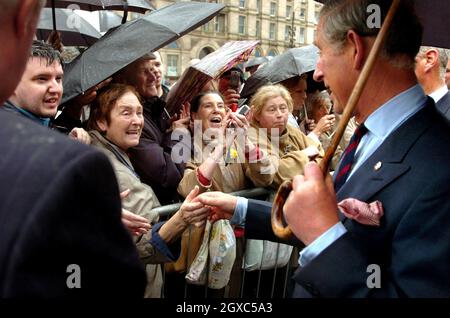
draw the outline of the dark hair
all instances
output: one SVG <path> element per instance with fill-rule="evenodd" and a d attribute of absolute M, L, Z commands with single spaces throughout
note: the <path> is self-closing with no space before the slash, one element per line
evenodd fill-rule
<path fill-rule="evenodd" d="M 57 50 L 51 45 L 42 41 L 36 40 L 34 40 L 32 44 L 30 54 L 30 58 L 31 58 L 35 57 L 44 59 L 47 61 L 47 65 L 51 65 L 54 61 L 58 61 L 62 66 L 62 61 L 61 56 L 59 51 Z"/>
<path fill-rule="evenodd" d="M 204 96 L 212 94 L 216 94 L 220 96 L 223 100 L 223 96 L 217 91 L 205 91 L 207 92 L 203 92 L 194 97 L 190 104 L 190 112 L 198 112 L 199 107 L 201 102 L 201 100 Z"/>
<path fill-rule="evenodd" d="M 323 33 L 326 39 L 330 42 L 341 46 L 345 43 L 346 35 L 349 30 L 353 30 L 361 36 L 375 36 L 379 33 L 379 28 L 369 26 L 367 23 L 372 12 L 368 9 L 370 5 L 375 5 L 379 7 L 381 12 L 381 20 L 383 22 L 392 3 L 392 0 L 352 0 L 348 1 L 334 0 L 328 0 L 324 5 L 320 13 L 320 18 L 324 21 L 323 26 Z M 415 57 L 421 45 L 422 39 L 423 28 L 417 15 L 416 15 L 412 1 L 408 0 L 401 0 L 400 5 L 395 15 L 389 30 L 387 38 L 382 50 L 382 55 L 386 58 L 393 60 L 401 55 L 409 57 L 410 66 L 414 66 Z"/>
<path fill-rule="evenodd" d="M 123 84 L 110 84 L 99 91 L 97 97 L 91 105 L 89 120 L 87 126 L 88 130 L 96 130 L 101 132 L 101 130 L 97 124 L 97 121 L 102 120 L 106 120 L 107 124 L 109 124 L 111 119 L 111 112 L 115 105 L 118 99 L 127 93 L 130 92 L 136 95 L 141 103 L 142 105 L 142 99 L 134 87 L 129 85 Z"/>

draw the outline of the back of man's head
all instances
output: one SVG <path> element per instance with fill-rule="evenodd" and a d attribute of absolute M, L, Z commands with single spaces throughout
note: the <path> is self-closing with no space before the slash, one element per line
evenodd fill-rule
<path fill-rule="evenodd" d="M 381 25 L 377 25 L 376 13 L 381 12 L 381 19 L 377 19 L 382 23 L 386 17 L 393 0 L 353 0 L 349 1 L 333 0 L 329 0 L 325 4 L 320 14 L 323 22 L 323 31 L 327 40 L 331 43 L 335 44 L 337 49 L 341 49 L 345 43 L 347 32 L 352 29 L 361 36 L 376 36 L 380 29 Z M 409 1 L 402 0 L 389 29 L 388 35 L 382 50 L 382 56 L 396 64 L 400 67 L 414 68 L 414 61 L 422 41 L 423 28 L 414 10 L 413 4 Z"/>
<path fill-rule="evenodd" d="M 29 50 L 35 31 L 41 7 L 46 3 L 42 0 L 2 0 L 0 3 L 0 21 L 2 21 L 2 26 L 0 29 L 0 38 L 2 42 L 0 46 L 0 77 L 9 79 L 0 85 L 0 105 L 11 95 L 20 79 L 26 65 L 29 54 Z"/>

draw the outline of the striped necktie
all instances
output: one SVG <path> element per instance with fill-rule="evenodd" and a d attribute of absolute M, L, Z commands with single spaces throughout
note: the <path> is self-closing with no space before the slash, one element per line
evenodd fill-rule
<path fill-rule="evenodd" d="M 354 158 L 358 145 L 364 135 L 368 130 L 362 123 L 355 131 L 347 147 L 344 152 L 338 171 L 335 173 L 336 177 L 334 181 L 335 192 L 337 193 L 341 187 L 346 181 L 350 173 L 353 164 Z"/>

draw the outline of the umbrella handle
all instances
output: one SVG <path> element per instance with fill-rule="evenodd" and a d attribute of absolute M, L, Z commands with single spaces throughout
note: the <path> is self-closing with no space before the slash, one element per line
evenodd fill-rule
<path fill-rule="evenodd" d="M 375 63 L 376 59 L 387 36 L 388 30 L 392 22 L 394 16 L 400 4 L 400 0 L 394 0 L 371 50 L 361 73 L 357 81 L 345 108 L 343 114 L 336 130 L 330 146 L 327 150 L 324 157 L 319 165 L 325 176 L 328 173 L 329 165 L 343 135 L 347 125 L 353 113 L 353 111 L 360 97 Z M 271 218 L 273 232 L 281 239 L 289 239 L 292 233 L 288 225 L 284 228 L 282 221 L 282 213 L 285 202 L 292 189 L 292 183 L 288 182 L 284 182 L 279 188 L 273 202 Z"/>
<path fill-rule="evenodd" d="M 121 23 L 122 24 L 126 23 L 128 14 L 128 1 L 126 0 L 124 0 L 123 9 L 123 17 Z"/>
<path fill-rule="evenodd" d="M 57 28 L 56 27 L 56 19 L 55 4 L 55 0 L 51 0 L 52 12 L 52 19 L 53 25 L 53 29 L 56 33 Z"/>

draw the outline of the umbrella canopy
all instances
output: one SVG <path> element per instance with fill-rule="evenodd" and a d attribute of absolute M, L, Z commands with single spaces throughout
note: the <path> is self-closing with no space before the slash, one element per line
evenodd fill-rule
<path fill-rule="evenodd" d="M 424 28 L 423 39 L 422 44 L 425 45 L 446 48 L 450 48 L 450 19 L 448 18 L 449 12 L 447 1 L 437 0 L 413 0 L 415 6 L 416 12 L 420 19 Z M 328 0 L 316 0 L 317 2 L 326 3 Z"/>
<path fill-rule="evenodd" d="M 99 22 L 100 32 L 106 32 L 110 29 L 114 27 L 116 27 L 122 24 L 122 17 L 118 14 L 116 12 L 107 10 L 99 10 L 101 11 L 97 11 L 99 16 Z"/>
<path fill-rule="evenodd" d="M 156 10 L 148 1 L 144 0 L 52 0 L 54 1 L 48 0 L 45 7 L 52 7 L 52 2 L 54 2 L 54 8 L 74 8 L 70 6 L 77 6 L 76 10 L 79 9 L 88 11 L 105 10 L 126 10 L 132 12 L 146 13 L 149 10 Z"/>
<path fill-rule="evenodd" d="M 53 11 L 53 19 L 56 20 L 55 12 L 55 8 L 78 9 L 89 11 L 104 10 L 123 10 L 124 14 L 122 19 L 122 23 L 126 23 L 128 12 L 132 12 L 145 13 L 150 10 L 156 10 L 153 6 L 149 4 L 149 2 L 145 0 L 50 0 L 46 2 L 46 7 L 51 7 Z M 53 29 L 56 30 L 56 23 L 54 20 L 53 25 Z"/>
<path fill-rule="evenodd" d="M 67 9 L 55 9 L 57 23 L 56 27 L 59 32 L 61 32 L 61 39 L 63 44 L 67 46 L 89 46 L 96 42 L 101 37 L 101 33 L 96 30 L 91 24 L 73 10 Z M 40 18 L 37 26 L 36 37 L 41 40 L 46 40 L 53 29 L 52 9 L 48 8 L 44 8 L 41 12 Z"/>
<path fill-rule="evenodd" d="M 155 11 L 142 17 L 122 25 L 105 35 L 68 66 L 65 72 L 63 102 L 67 101 L 106 79 L 115 73 L 141 57 L 145 54 L 163 47 L 187 33 L 207 22 L 216 15 L 224 8 L 224 4 L 192 2 L 179 2 Z"/>
<path fill-rule="evenodd" d="M 256 71 L 252 76 L 248 78 L 241 92 L 241 97 L 248 97 L 255 93 L 257 89 L 266 84 L 272 83 L 273 84 L 278 83 L 293 77 L 314 70 L 318 57 L 319 50 L 313 45 L 309 45 L 302 47 L 289 49 L 282 54 L 275 57 L 268 62 L 261 68 Z"/>
<path fill-rule="evenodd" d="M 256 66 L 258 66 L 267 62 L 270 60 L 268 57 L 264 56 L 259 56 L 261 57 L 256 57 L 248 61 L 245 65 L 246 68 L 250 68 Z"/>
<path fill-rule="evenodd" d="M 201 90 L 207 82 L 218 77 L 225 72 L 237 64 L 246 61 L 249 57 L 259 41 L 233 41 L 225 43 L 222 47 L 206 56 L 198 62 L 188 68 L 170 91 L 168 96 L 166 108 L 171 114 L 176 113 L 183 103 L 191 101 Z"/>

